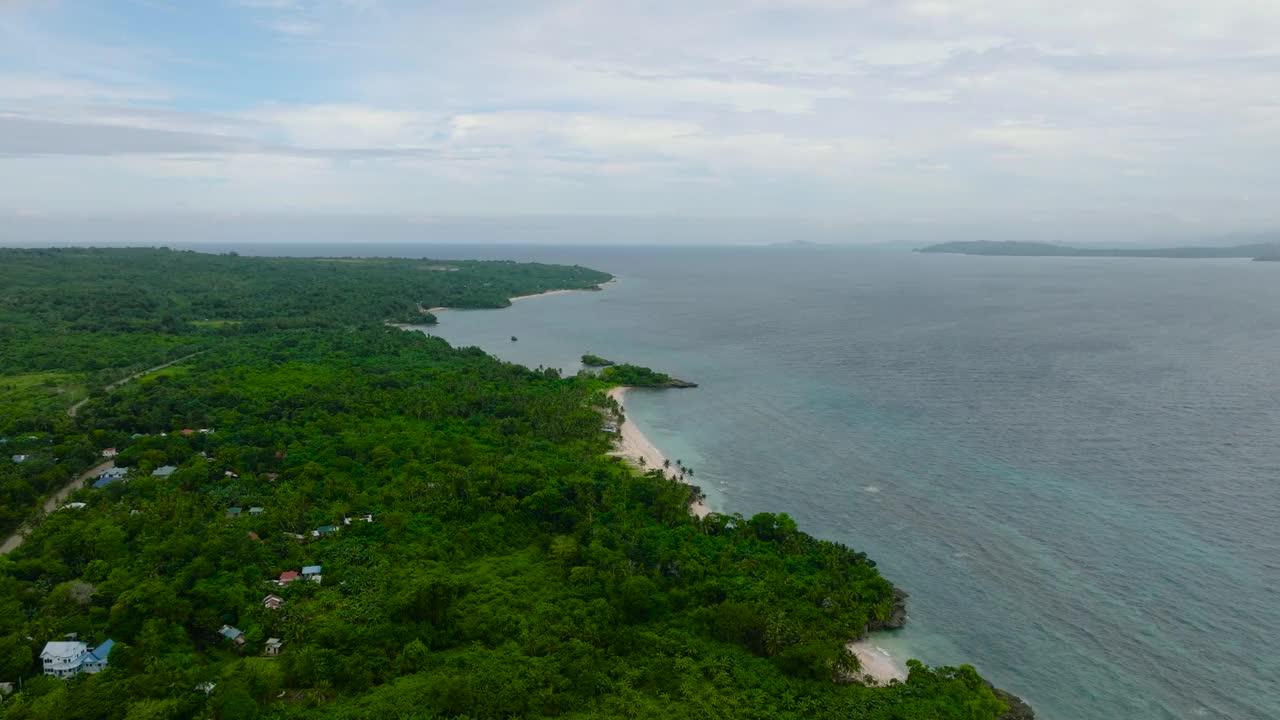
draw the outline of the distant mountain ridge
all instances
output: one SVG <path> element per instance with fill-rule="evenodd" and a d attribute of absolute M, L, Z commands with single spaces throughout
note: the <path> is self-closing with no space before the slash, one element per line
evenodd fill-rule
<path fill-rule="evenodd" d="M 919 253 L 932 253 L 998 256 L 1083 257 L 1146 257 L 1200 259 L 1227 258 L 1247 258 L 1273 260 L 1280 260 L 1280 241 L 1213 247 L 1135 248 L 1083 248 L 1035 242 L 1001 241 L 962 241 L 937 244 L 918 249 Z"/>

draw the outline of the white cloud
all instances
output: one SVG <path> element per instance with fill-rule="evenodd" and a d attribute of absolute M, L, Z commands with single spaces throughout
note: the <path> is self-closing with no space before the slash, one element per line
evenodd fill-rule
<path fill-rule="evenodd" d="M 183 37 L 167 38 L 164 49 L 140 26 L 135 47 L 108 46 L 59 28 L 50 18 L 78 13 L 76 6 L 18 15 L 0 35 L 33 62 L 0 61 L 1 122 L 22 130 L 0 140 L 0 183 L 45 188 L 22 207 L 66 211 L 102 200 L 211 208 L 333 206 L 387 211 L 512 208 L 567 213 L 599 210 L 799 214 L 833 217 L 879 212 L 887 218 L 931 206 L 959 214 L 1044 216 L 1074 197 L 1091 197 L 1100 218 L 1151 217 L 1175 201 L 1186 214 L 1232 223 L 1237 198 L 1248 195 L 1261 205 L 1279 199 L 1280 168 L 1270 161 L 1280 146 L 1280 2 L 1177 0 L 1051 4 L 1044 0 L 923 0 L 901 3 L 819 0 L 484 3 L 444 0 L 430 4 L 345 0 L 240 0 L 241 23 L 270 39 L 208 55 L 182 55 Z M 242 36 L 223 28 L 211 34 L 237 44 Z"/>

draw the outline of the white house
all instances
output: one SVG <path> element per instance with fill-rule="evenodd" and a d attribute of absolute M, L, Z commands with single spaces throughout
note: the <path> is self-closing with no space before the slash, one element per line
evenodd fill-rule
<path fill-rule="evenodd" d="M 83 673 L 95 673 L 107 668 L 109 654 L 114 644 L 113 640 L 108 640 L 91 651 L 85 642 L 71 641 L 52 641 L 47 643 L 41 654 L 43 673 L 48 676 L 64 678 Z"/>
<path fill-rule="evenodd" d="M 12 462 L 17 463 L 21 463 L 27 460 L 30 456 L 26 454 L 16 454 L 11 456 Z"/>
<path fill-rule="evenodd" d="M 282 646 L 282 640 L 278 638 L 267 638 L 264 649 L 264 655 L 271 656 L 275 656 L 280 653 Z"/>
<path fill-rule="evenodd" d="M 118 454 L 117 449 L 113 447 L 103 449 L 100 455 L 104 458 L 115 458 Z"/>

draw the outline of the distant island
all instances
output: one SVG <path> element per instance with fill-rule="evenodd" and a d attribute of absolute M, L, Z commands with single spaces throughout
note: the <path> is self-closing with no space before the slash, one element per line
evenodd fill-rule
<path fill-rule="evenodd" d="M 1001 241 L 968 241 L 943 243 L 920 248 L 916 252 L 927 253 L 997 256 L 1084 257 L 1180 258 L 1185 259 L 1245 258 L 1280 260 L 1280 243 L 1259 243 L 1214 247 L 1148 248 L 1083 248 L 1035 242 Z"/>
<path fill-rule="evenodd" d="M 616 364 L 612 361 L 596 355 L 587 353 L 581 356 L 581 362 L 584 366 L 593 367 L 606 367 Z"/>

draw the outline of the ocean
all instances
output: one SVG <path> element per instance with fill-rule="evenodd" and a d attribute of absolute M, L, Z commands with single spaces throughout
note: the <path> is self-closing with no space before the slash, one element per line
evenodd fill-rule
<path fill-rule="evenodd" d="M 908 627 L 875 640 L 899 660 L 914 656 L 930 664 L 971 663 L 998 685 L 1025 697 L 1045 720 L 1280 719 L 1280 264 L 1227 260 L 1009 258 L 926 255 L 822 247 L 690 248 L 478 246 L 292 246 L 235 247 L 239 252 L 501 258 L 587 265 L 619 276 L 606 290 L 532 299 L 498 311 L 446 311 L 432 332 L 459 346 L 476 345 L 506 360 L 574 371 L 583 352 L 645 365 L 700 384 L 697 389 L 629 393 L 627 413 L 665 454 L 693 467 L 714 511 L 731 513 L 786 512 L 811 534 L 867 551 L 887 577 L 910 593 Z"/>

